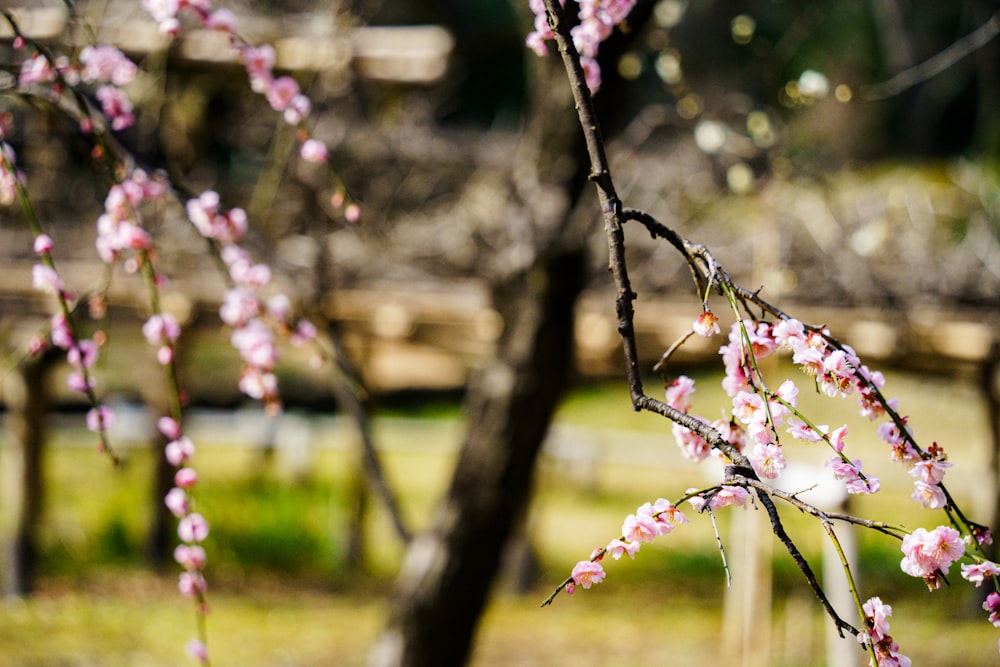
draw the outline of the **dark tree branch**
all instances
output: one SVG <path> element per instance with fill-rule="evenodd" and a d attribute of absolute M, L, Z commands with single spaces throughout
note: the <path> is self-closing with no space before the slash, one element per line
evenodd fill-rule
<path fill-rule="evenodd" d="M 1000 34 L 1000 13 L 995 13 L 983 25 L 930 58 L 897 74 L 886 81 L 861 87 L 859 91 L 862 99 L 870 101 L 883 100 L 899 94 L 914 86 L 924 82 L 945 71 L 961 60 L 983 47 Z"/>

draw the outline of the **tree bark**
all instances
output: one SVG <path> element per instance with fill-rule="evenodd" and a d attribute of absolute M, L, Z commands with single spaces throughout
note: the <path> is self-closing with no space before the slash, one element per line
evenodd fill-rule
<path fill-rule="evenodd" d="M 467 660 L 476 626 L 498 568 L 504 545 L 530 497 L 533 468 L 554 409 L 565 387 L 571 363 L 573 309 L 582 284 L 583 254 L 578 248 L 546 257 L 531 270 L 497 289 L 497 306 L 506 322 L 495 361 L 476 377 L 469 391 L 468 430 L 448 493 L 429 529 L 414 539 L 401 568 L 387 626 L 371 654 L 372 665 L 461 665 Z"/>
<path fill-rule="evenodd" d="M 26 596 L 34 590 L 38 524 L 42 511 L 43 489 L 43 459 L 45 435 L 44 423 L 48 405 L 47 384 L 46 380 L 53 356 L 44 353 L 41 357 L 28 358 L 7 375 L 4 390 L 7 406 L 5 427 L 7 438 L 4 449 L 3 470 L 4 594 L 10 596 Z"/>

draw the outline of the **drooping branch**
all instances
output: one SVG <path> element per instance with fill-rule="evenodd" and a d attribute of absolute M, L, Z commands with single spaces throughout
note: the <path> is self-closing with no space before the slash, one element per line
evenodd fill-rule
<path fill-rule="evenodd" d="M 899 94 L 940 74 L 987 44 L 1000 35 L 1000 13 L 995 13 L 983 25 L 930 58 L 897 74 L 884 82 L 861 87 L 859 92 L 862 99 L 870 101 L 884 100 Z"/>

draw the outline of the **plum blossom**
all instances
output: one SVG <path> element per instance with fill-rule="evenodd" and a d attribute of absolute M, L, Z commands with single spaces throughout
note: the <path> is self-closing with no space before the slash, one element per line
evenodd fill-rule
<path fill-rule="evenodd" d="M 863 475 L 861 471 L 861 461 L 856 459 L 852 461 L 845 460 L 839 457 L 831 457 L 825 465 L 833 470 L 834 478 L 840 481 L 844 481 L 849 494 L 873 494 L 879 492 L 880 484 L 878 478 L 868 475 Z"/>
<path fill-rule="evenodd" d="M 879 597 L 872 597 L 862 605 L 862 609 L 865 615 L 865 628 L 857 637 L 858 642 L 866 646 L 871 646 L 875 654 L 877 662 L 877 667 L 911 667 L 911 659 L 899 653 L 899 646 L 889 634 L 889 624 L 888 619 L 892 614 L 892 607 L 884 604 Z"/>
<path fill-rule="evenodd" d="M 692 409 L 691 396 L 695 391 L 695 384 L 694 380 L 687 376 L 681 375 L 672 382 L 670 386 L 666 388 L 666 404 L 681 412 L 687 413 Z"/>
<path fill-rule="evenodd" d="M 201 546 L 183 544 L 177 546 L 174 551 L 174 555 L 175 561 L 187 570 L 201 570 L 205 567 L 207 560 L 206 552 Z"/>
<path fill-rule="evenodd" d="M 777 478 L 786 466 L 786 462 L 779 444 L 757 444 L 748 457 L 754 469 L 761 478 L 766 479 L 773 479 Z"/>
<path fill-rule="evenodd" d="M 186 491 L 178 487 L 173 487 L 167 494 L 164 499 L 164 503 L 174 516 L 178 518 L 184 517 L 188 512 L 190 508 L 190 500 Z"/>
<path fill-rule="evenodd" d="M 961 565 L 961 576 L 968 581 L 975 583 L 977 588 L 988 578 L 995 578 L 1000 575 L 1000 566 L 993 562 L 989 561 L 976 562 L 978 563 Z"/>
<path fill-rule="evenodd" d="M 699 461 L 709 456 L 712 450 L 708 442 L 701 436 L 684 426 L 676 422 L 672 424 L 672 432 L 684 457 L 694 461 Z"/>
<path fill-rule="evenodd" d="M 609 543 L 606 549 L 609 554 L 616 560 L 620 559 L 622 555 L 627 554 L 629 558 L 634 560 L 635 556 L 641 545 L 639 542 L 631 542 L 616 538 Z"/>
<path fill-rule="evenodd" d="M 573 43 L 579 53 L 587 84 L 592 93 L 597 91 L 601 83 L 600 70 L 596 58 L 599 44 L 611 35 L 615 26 L 623 22 L 635 4 L 635 0 L 583 0 L 579 5 L 579 22 L 571 31 Z M 535 15 L 534 30 L 527 36 L 526 43 L 538 56 L 544 56 L 547 52 L 545 41 L 555 37 L 548 24 L 544 3 L 540 0 L 529 0 L 529 5 Z"/>
<path fill-rule="evenodd" d="M 626 517 L 622 527 L 622 533 L 629 542 L 646 543 L 654 541 L 657 536 L 661 534 L 661 528 L 657 521 L 647 514 L 631 514 Z"/>
<path fill-rule="evenodd" d="M 33 287 L 45 293 L 54 294 L 58 294 L 62 292 L 64 288 L 64 284 L 55 269 L 43 264 L 35 264 L 32 269 L 32 279 Z"/>
<path fill-rule="evenodd" d="M 90 409 L 86 415 L 86 422 L 88 430 L 92 432 L 100 432 L 109 430 L 114 422 L 114 414 L 110 407 L 106 405 L 100 405 Z"/>
<path fill-rule="evenodd" d="M 207 521 L 199 513 L 190 513 L 183 517 L 178 524 L 178 535 L 183 542 L 188 543 L 193 543 L 202 542 L 209 535 L 209 526 Z"/>
<path fill-rule="evenodd" d="M 574 567 L 571 573 L 571 577 L 576 585 L 582 586 L 585 589 L 589 589 L 592 585 L 600 583 L 604 580 L 606 574 L 603 568 L 599 563 L 587 560 L 578 562 Z"/>
<path fill-rule="evenodd" d="M 946 574 L 951 564 L 963 556 L 965 552 L 964 543 L 959 532 L 955 529 L 948 526 L 939 526 L 931 531 L 921 528 L 916 529 L 913 533 L 904 537 L 901 546 L 904 557 L 901 562 L 901 569 L 911 576 L 923 578 L 930 588 L 937 588 L 939 584 L 939 573 Z"/>
<path fill-rule="evenodd" d="M 181 594 L 186 597 L 197 597 L 207 591 L 207 583 L 204 578 L 199 572 L 185 571 L 180 574 L 178 581 L 178 589 Z"/>
<path fill-rule="evenodd" d="M 109 82 L 118 87 L 127 85 L 133 81 L 137 72 L 137 66 L 130 60 L 116 47 L 109 45 L 100 45 L 96 46 L 85 46 L 80 53 L 80 61 L 84 66 L 80 75 L 83 81 L 89 83 L 104 83 Z"/>
<path fill-rule="evenodd" d="M 700 494 L 691 497 L 687 500 L 698 512 L 703 511 L 706 505 L 713 510 L 717 510 L 730 505 L 745 507 L 750 495 L 744 487 L 729 485 L 724 485 L 719 487 L 714 493 L 709 493 L 710 498 L 706 499 L 704 495 Z M 696 490 L 694 489 L 689 489 L 688 494 Z"/>
<path fill-rule="evenodd" d="M 700 336 L 707 337 L 720 332 L 720 328 L 718 322 L 718 318 L 710 311 L 704 311 L 698 317 L 692 326 L 693 330 Z"/>
<path fill-rule="evenodd" d="M 989 594 L 982 606 L 985 611 L 989 612 L 989 616 L 988 619 L 994 627 L 1000 627 L 1000 593 L 994 591 Z"/>
<path fill-rule="evenodd" d="M 176 467 L 182 465 L 188 461 L 194 456 L 195 450 L 195 446 L 189 437 L 185 436 L 181 436 L 169 442 L 165 448 L 165 457 L 170 464 Z"/>
<path fill-rule="evenodd" d="M 102 111 L 111 122 L 111 128 L 116 131 L 131 127 L 135 122 L 135 117 L 133 113 L 133 106 L 127 95 L 120 88 L 110 85 L 105 85 L 98 88 L 95 94 L 102 107 Z"/>

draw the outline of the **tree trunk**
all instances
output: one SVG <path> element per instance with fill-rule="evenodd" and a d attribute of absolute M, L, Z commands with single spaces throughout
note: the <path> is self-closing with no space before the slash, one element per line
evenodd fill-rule
<path fill-rule="evenodd" d="M 583 252 L 577 249 L 549 256 L 498 290 L 496 305 L 506 322 L 495 361 L 474 379 L 469 391 L 468 430 L 449 490 L 429 529 L 414 539 L 403 563 L 386 628 L 371 654 L 372 665 L 462 665 L 467 659 L 475 629 L 497 571 L 505 543 L 528 501 L 535 462 L 555 406 L 565 387 L 571 363 L 573 332 L 573 309 L 582 284 Z"/>
<path fill-rule="evenodd" d="M 48 406 L 47 385 L 46 380 L 53 356 L 48 353 L 38 357 L 27 359 L 7 375 L 4 388 L 7 410 L 5 427 L 6 433 L 3 461 L 3 494 L 4 594 L 10 596 L 26 596 L 34 590 L 38 522 L 41 518 L 43 494 L 43 454 L 45 435 L 44 423 Z"/>

